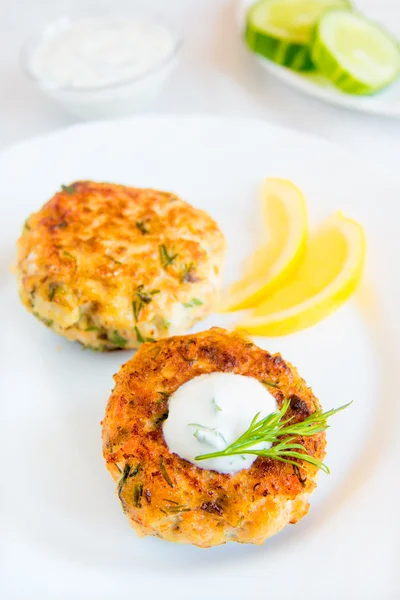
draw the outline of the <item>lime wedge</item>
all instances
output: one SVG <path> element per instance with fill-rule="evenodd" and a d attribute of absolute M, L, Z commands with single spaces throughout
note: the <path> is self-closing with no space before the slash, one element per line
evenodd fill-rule
<path fill-rule="evenodd" d="M 394 81 L 400 75 L 400 44 L 391 35 L 380 26 L 356 12 L 335 9 L 328 12 L 323 15 L 317 25 L 312 50 L 312 59 L 316 67 L 338 87 L 344 91 L 353 94 L 372 94 L 384 88 Z"/>
<path fill-rule="evenodd" d="M 348 0 L 262 0 L 251 7 L 248 12 L 245 39 L 250 49 L 280 64 L 295 70 L 305 70 L 313 68 L 309 46 L 314 28 L 321 15 L 327 10 L 336 7 L 350 7 Z"/>

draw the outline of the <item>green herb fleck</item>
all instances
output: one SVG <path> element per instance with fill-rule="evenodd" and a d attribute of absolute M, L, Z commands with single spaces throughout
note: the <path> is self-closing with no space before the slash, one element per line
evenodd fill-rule
<path fill-rule="evenodd" d="M 119 265 L 123 264 L 119 261 L 110 256 L 107 257 L 116 264 Z"/>
<path fill-rule="evenodd" d="M 67 193 L 67 194 L 72 195 L 75 193 L 75 188 L 71 185 L 61 185 L 62 192 L 63 191 Z"/>
<path fill-rule="evenodd" d="M 107 337 L 110 342 L 119 347 L 123 348 L 125 347 L 127 343 L 127 339 L 123 338 L 118 332 L 119 331 L 115 330 L 111 333 L 109 333 Z"/>
<path fill-rule="evenodd" d="M 130 473 L 129 477 L 131 478 L 135 476 L 140 472 L 141 468 L 141 463 L 138 463 L 135 469 Z"/>
<path fill-rule="evenodd" d="M 212 404 L 216 410 L 218 412 L 222 412 L 222 410 L 220 406 L 216 404 L 215 398 L 212 399 Z"/>
<path fill-rule="evenodd" d="M 49 301 L 52 302 L 54 298 L 56 293 L 60 286 L 58 283 L 52 282 L 51 282 L 49 286 L 48 297 Z"/>
<path fill-rule="evenodd" d="M 135 322 L 138 322 L 140 314 L 143 307 L 151 302 L 154 295 L 160 293 L 160 290 L 156 289 L 149 291 L 150 292 L 145 291 L 143 283 L 137 289 L 135 293 L 138 299 L 133 301 L 132 304 L 133 313 Z"/>
<path fill-rule="evenodd" d="M 151 290 L 150 292 L 146 292 L 144 289 L 144 285 L 142 283 L 137 289 L 136 294 L 139 298 L 144 304 L 149 304 L 152 300 L 151 296 L 160 293 L 160 290 L 158 289 Z"/>
<path fill-rule="evenodd" d="M 190 367 L 191 366 L 196 363 L 196 359 L 184 357 L 182 357 L 185 362 L 189 363 Z"/>
<path fill-rule="evenodd" d="M 139 508 L 141 507 L 141 501 L 143 490 L 143 485 L 141 484 L 136 484 L 134 488 L 134 494 L 133 498 L 135 506 Z"/>
<path fill-rule="evenodd" d="M 203 302 L 200 300 L 196 298 L 193 298 L 192 301 L 193 304 L 197 306 L 203 305 Z"/>
<path fill-rule="evenodd" d="M 145 342 L 145 341 L 140 332 L 137 326 L 135 326 L 136 337 L 138 342 L 139 343 L 141 344 Z"/>
<path fill-rule="evenodd" d="M 141 302 L 139 301 L 134 300 L 132 303 L 132 306 L 133 314 L 135 322 L 137 322 L 139 319 L 140 313 L 143 306 Z"/>
<path fill-rule="evenodd" d="M 146 338 L 146 342 L 153 343 L 157 341 L 153 338 L 149 337 L 148 337 Z"/>
<path fill-rule="evenodd" d="M 197 298 L 191 298 L 193 299 L 189 302 L 185 303 L 182 304 L 187 308 L 192 308 L 196 306 L 200 306 L 203 305 L 203 302 Z"/>
<path fill-rule="evenodd" d="M 169 399 L 170 395 L 171 394 L 161 391 L 156 392 L 161 396 L 162 396 L 163 399 Z"/>
<path fill-rule="evenodd" d="M 69 225 L 68 224 L 65 220 L 61 221 L 53 226 L 55 228 L 65 228 Z"/>
<path fill-rule="evenodd" d="M 163 457 L 161 455 L 160 460 L 160 471 L 168 485 L 172 488 L 174 487 L 173 483 L 170 478 L 168 474 L 164 465 Z"/>
<path fill-rule="evenodd" d="M 150 232 L 146 225 L 145 221 L 136 221 L 136 226 L 141 232 L 144 235 Z"/>
<path fill-rule="evenodd" d="M 160 415 L 155 419 L 154 424 L 156 428 L 163 422 L 168 418 L 168 412 L 166 412 Z"/>
<path fill-rule="evenodd" d="M 279 381 L 276 383 L 270 382 L 266 380 L 262 380 L 262 383 L 265 385 L 267 385 L 271 387 L 279 389 L 279 386 L 276 384 L 279 383 Z"/>
<path fill-rule="evenodd" d="M 169 253 L 165 245 L 166 244 L 163 244 L 159 246 L 159 254 L 161 263 L 163 268 L 167 269 L 168 266 L 172 264 L 174 260 L 178 257 L 178 253 L 172 254 Z"/>
<path fill-rule="evenodd" d="M 174 505 L 165 506 L 164 508 L 160 508 L 161 511 L 166 514 L 177 514 L 183 512 L 187 512 L 191 510 L 190 508 L 185 505 L 180 505 L 177 503 L 172 504 Z M 172 501 L 166 500 L 170 503 Z"/>
<path fill-rule="evenodd" d="M 186 263 L 188 264 L 184 264 L 180 271 L 179 276 L 180 283 L 193 283 L 199 281 L 199 278 L 195 275 L 193 271 L 194 271 L 195 267 L 193 263 Z"/>
<path fill-rule="evenodd" d="M 33 312 L 32 314 L 45 325 L 48 327 L 50 327 L 52 326 L 54 321 L 52 319 L 48 319 L 44 317 L 43 317 L 38 313 L 34 311 Z"/>
<path fill-rule="evenodd" d="M 121 493 L 130 472 L 130 465 L 126 463 L 124 467 L 123 473 L 118 483 L 117 491 L 119 499 L 122 501 L 121 497 Z"/>
<path fill-rule="evenodd" d="M 202 436 L 201 434 L 208 431 L 218 437 L 227 445 L 227 442 L 222 433 L 215 429 L 216 428 L 212 428 L 199 424 L 195 423 L 191 423 L 187 425 L 189 426 L 193 426 L 201 429 L 196 429 L 193 435 L 200 442 L 205 442 L 204 435 Z"/>
<path fill-rule="evenodd" d="M 94 352 L 105 352 L 109 350 L 110 349 L 108 346 L 104 345 L 95 346 L 85 345 L 82 344 L 81 350 L 83 351 L 90 350 Z"/>
<path fill-rule="evenodd" d="M 168 330 L 170 323 L 169 321 L 160 315 L 156 315 L 152 320 L 152 322 L 157 329 L 158 330 Z"/>
<path fill-rule="evenodd" d="M 98 327 L 94 326 L 90 326 L 85 329 L 85 332 L 96 331 L 98 332 L 102 330 Z"/>
<path fill-rule="evenodd" d="M 307 477 L 304 478 L 302 477 L 300 469 L 298 465 L 291 465 L 293 466 L 293 470 L 300 483 L 302 487 L 305 487 L 305 485 L 307 481 Z"/>
<path fill-rule="evenodd" d="M 76 271 L 77 266 L 77 262 L 76 257 L 69 253 L 70 252 L 64 251 L 63 250 L 63 255 L 70 259 L 74 261 L 75 269 Z"/>
<path fill-rule="evenodd" d="M 154 361 L 156 359 L 157 359 L 162 350 L 162 348 L 159 344 L 159 346 L 156 346 L 154 355 L 153 356 Z"/>

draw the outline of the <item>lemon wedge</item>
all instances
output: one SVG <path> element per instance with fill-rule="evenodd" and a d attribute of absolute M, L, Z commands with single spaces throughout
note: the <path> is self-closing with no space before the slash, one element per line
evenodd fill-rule
<path fill-rule="evenodd" d="M 236 326 L 255 335 L 278 336 L 290 334 L 313 325 L 336 310 L 347 300 L 357 287 L 361 278 L 365 260 L 366 248 L 365 236 L 362 227 L 356 222 L 347 218 L 340 213 L 336 213 L 322 225 L 310 238 L 304 257 L 293 278 L 256 308 L 250 315 Z"/>
<path fill-rule="evenodd" d="M 263 219 L 268 232 L 268 242 L 260 248 L 255 251 L 248 262 L 247 272 L 243 278 L 229 287 L 227 294 L 223 297 L 219 307 L 220 313 L 254 307 L 269 293 L 276 289 L 289 274 L 295 269 L 304 253 L 306 245 L 308 231 L 306 202 L 302 193 L 291 181 L 274 178 L 267 178 L 263 183 L 261 192 L 262 200 Z"/>

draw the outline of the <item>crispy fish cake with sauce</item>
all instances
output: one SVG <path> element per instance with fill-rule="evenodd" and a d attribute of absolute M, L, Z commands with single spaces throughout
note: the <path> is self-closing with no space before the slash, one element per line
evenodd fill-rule
<path fill-rule="evenodd" d="M 214 328 L 197 334 L 171 338 L 142 346 L 138 353 L 122 367 L 115 377 L 116 384 L 108 403 L 103 424 L 103 452 L 107 467 L 117 484 L 117 492 L 126 515 L 139 536 L 153 535 L 171 541 L 209 547 L 231 541 L 260 544 L 290 523 L 295 523 L 307 513 L 309 496 L 316 486 L 317 467 L 301 460 L 291 464 L 264 457 L 257 457 L 250 467 L 231 474 L 200 467 L 170 451 L 163 433 L 168 418 L 172 396 L 184 384 L 201 375 L 223 373 L 242 375 L 262 383 L 274 398 L 275 406 L 281 407 L 285 398 L 291 399 L 287 415 L 295 423 L 301 421 L 320 408 L 319 402 L 294 368 L 277 355 L 272 355 L 256 346 L 240 334 Z M 318 460 L 324 460 L 326 443 L 325 432 L 299 439 L 307 453 Z"/>
<path fill-rule="evenodd" d="M 138 348 L 141 343 L 184 332 L 211 311 L 216 294 L 220 286 L 220 277 L 225 251 L 224 237 L 216 223 L 205 212 L 192 207 L 174 194 L 150 189 L 138 189 L 114 184 L 79 181 L 63 188 L 38 211 L 28 218 L 18 245 L 18 277 L 20 296 L 27 309 L 55 332 L 97 350 L 110 350 L 118 348 Z"/>

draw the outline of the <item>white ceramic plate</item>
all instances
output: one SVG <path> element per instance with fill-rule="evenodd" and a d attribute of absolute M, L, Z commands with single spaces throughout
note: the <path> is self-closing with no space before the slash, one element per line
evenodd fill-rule
<path fill-rule="evenodd" d="M 395 598 L 400 589 L 395 571 L 397 511 L 396 493 L 400 493 L 396 444 L 399 434 L 396 359 L 398 280 L 387 267 L 399 254 L 398 223 L 400 190 L 336 148 L 324 142 L 275 127 L 264 122 L 240 119 L 151 117 L 73 127 L 17 145 L 0 156 L 2 214 L 0 229 L 2 271 L 1 350 L 1 405 L 2 489 L 0 583 L 2 599 L 102 599 L 120 597 L 182 599 L 267 597 L 285 599 Z M 171 190 L 212 214 L 225 232 L 229 246 L 227 279 L 238 275 L 240 263 L 255 243 L 260 209 L 257 191 L 265 175 L 290 177 L 305 191 L 313 223 L 338 208 L 364 223 L 369 243 L 369 261 L 364 292 L 328 320 L 295 336 L 258 342 L 296 364 L 327 409 L 354 400 L 352 407 L 332 420 L 327 461 L 333 474 L 322 475 L 308 516 L 259 547 L 232 544 L 208 550 L 174 545 L 152 538 L 139 540 L 124 518 L 115 493 L 115 487 L 102 462 L 100 426 L 115 371 L 130 357 L 130 352 L 93 353 L 58 337 L 30 316 L 19 303 L 14 277 L 8 269 L 14 258 L 14 245 L 25 217 L 44 203 L 63 184 L 82 177 Z M 196 329 L 226 322 L 215 314 Z"/>
<path fill-rule="evenodd" d="M 378 94 L 371 96 L 357 96 L 345 93 L 333 85 L 329 80 L 318 73 L 297 73 L 260 56 L 254 54 L 255 58 L 267 73 L 279 79 L 291 87 L 311 96 L 330 103 L 361 112 L 380 115 L 388 117 L 400 118 L 400 80 Z M 379 5 L 380 11 L 376 14 L 383 24 L 399 30 L 399 23 L 400 11 L 397 3 L 397 12 L 393 11 L 395 3 L 390 0 L 380 0 Z M 239 7 L 239 26 L 242 31 L 246 12 L 249 6 L 253 4 L 255 0 L 240 0 Z M 375 17 L 376 8 L 363 0 L 366 7 L 366 14 Z M 359 10 L 363 9 L 362 2 L 358 1 L 357 6 Z M 387 10 L 384 9 L 385 2 Z M 397 19 L 393 20 L 397 15 Z"/>

